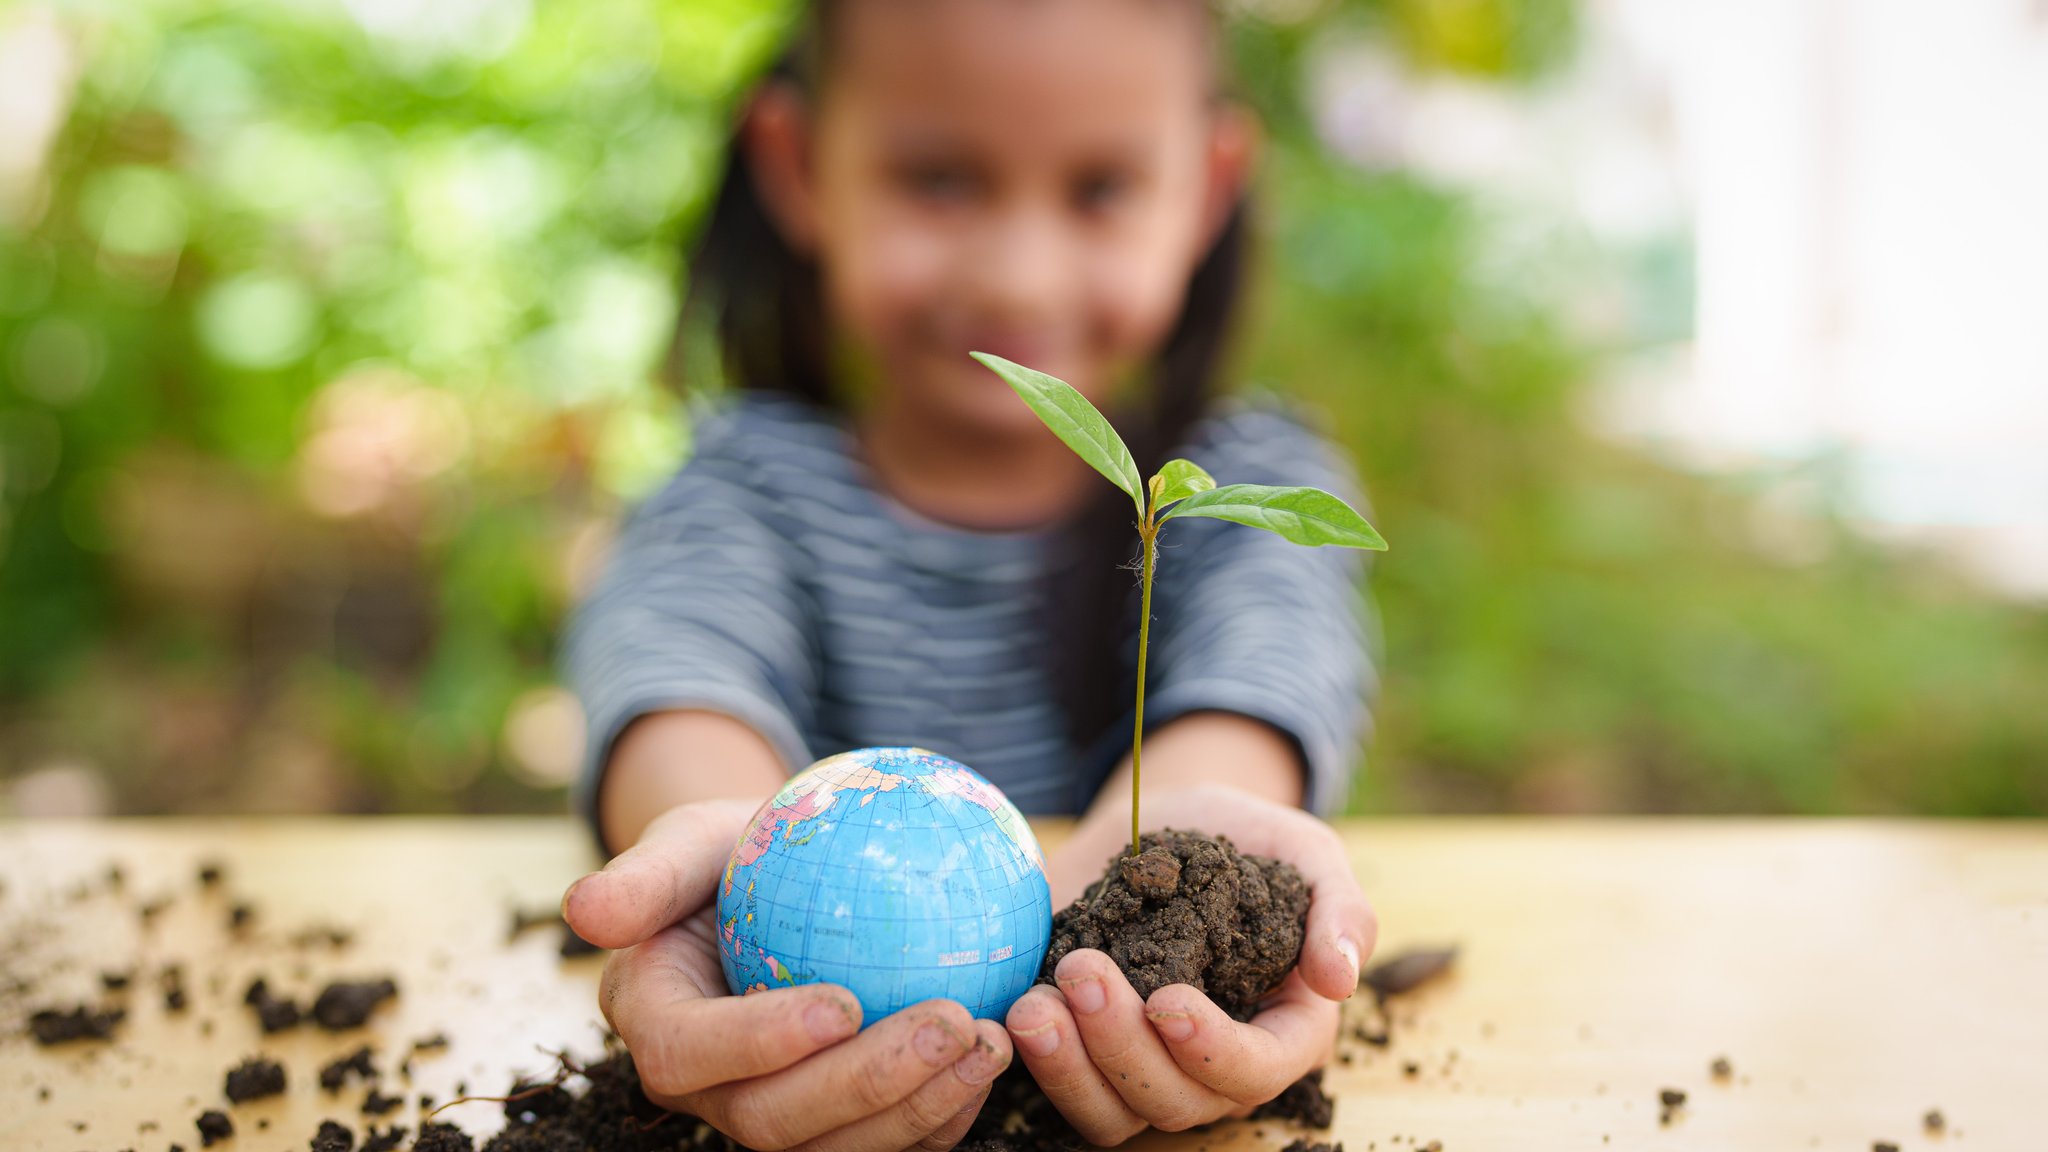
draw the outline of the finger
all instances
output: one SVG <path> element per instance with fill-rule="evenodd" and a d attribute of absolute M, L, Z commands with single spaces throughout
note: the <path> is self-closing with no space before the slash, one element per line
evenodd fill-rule
<path fill-rule="evenodd" d="M 1363 963 L 1371 955 L 1377 939 L 1377 917 L 1359 885 L 1345 845 L 1333 829 L 1310 816 L 1278 855 L 1296 866 L 1310 887 L 1311 899 L 1297 969 L 1310 989 L 1331 1000 L 1345 1000 L 1356 992 Z"/>
<path fill-rule="evenodd" d="M 697 1112 L 748 1147 L 771 1150 L 791 1148 L 897 1107 L 971 1050 L 977 1035 L 972 1018 L 962 1004 L 934 998 L 882 1018 L 859 1035 L 773 1074 L 712 1088 L 696 1096 Z M 900 1149 L 950 1119 L 965 1096 L 948 1109 L 920 1100 L 914 1120 L 928 1120 L 923 1129 L 894 1147 Z"/>
<path fill-rule="evenodd" d="M 638 1073 L 649 1095 L 674 1101 L 716 1084 L 774 1073 L 859 1032 L 862 1008 L 849 990 L 828 983 L 782 988 L 743 997 L 726 995 L 716 963 L 684 926 L 674 926 L 641 945 L 615 953 L 608 961 L 599 1006 L 633 1055 Z"/>
<path fill-rule="evenodd" d="M 935 1071 L 907 1097 L 893 1107 L 801 1144 L 797 1152 L 892 1152 L 920 1145 L 942 1152 L 964 1136 L 992 1082 L 1009 1063 L 1012 1049 L 1003 1027 L 991 1021 L 974 1021 L 975 1040 L 970 1050 L 950 1067 Z"/>
<path fill-rule="evenodd" d="M 1337 1005 L 1310 990 L 1297 972 L 1289 977 L 1250 1024 L 1234 1021 L 1199 990 L 1183 983 L 1156 990 L 1145 1004 L 1145 1012 L 1179 1068 L 1209 1089 L 1243 1106 L 1268 1101 L 1313 1068 L 1327 1061 L 1333 1047 L 1338 1015 Z"/>
<path fill-rule="evenodd" d="M 725 802 L 705 802 L 674 807 L 651 822 L 635 845 L 618 855 L 601 870 L 577 880 L 564 894 L 561 913 L 578 935 L 600 947 L 618 949 L 637 944 L 710 902 L 746 818 L 741 805 Z"/>
<path fill-rule="evenodd" d="M 1089 1057 L 1063 995 L 1051 986 L 1039 985 L 1032 988 L 1012 1006 L 1006 1021 L 1020 1057 L 1047 1098 L 1089 1144 L 1113 1147 L 1148 1127 L 1147 1121 L 1132 1111 Z"/>
<path fill-rule="evenodd" d="M 928 1136 L 918 1141 L 917 1147 L 927 1152 L 947 1152 L 965 1138 L 986 1102 L 993 1084 L 983 1087 L 975 1097 L 956 1114 L 955 1118 Z"/>
<path fill-rule="evenodd" d="M 1145 1004 L 1109 956 L 1093 949 L 1077 949 L 1061 959 L 1054 972 L 1089 1058 L 1134 1114 L 1165 1131 L 1182 1131 L 1222 1116 L 1234 1103 L 1183 1072 L 1145 1015 Z"/>

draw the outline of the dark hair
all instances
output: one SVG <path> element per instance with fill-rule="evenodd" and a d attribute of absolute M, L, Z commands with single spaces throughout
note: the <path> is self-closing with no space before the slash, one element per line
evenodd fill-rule
<path fill-rule="evenodd" d="M 844 411 L 844 402 L 829 381 L 829 338 L 817 267 L 788 246 L 762 204 L 736 131 L 729 144 L 717 195 L 686 257 L 687 289 L 668 366 L 672 380 L 687 385 L 682 367 L 692 321 L 707 314 L 713 319 L 726 375 L 739 388 L 792 394 L 830 411 Z M 1136 685 L 1122 658 L 1126 640 L 1135 633 L 1137 602 L 1127 564 L 1138 556 L 1129 497 L 1106 484 L 1091 504 L 1064 526 L 1061 535 L 1069 563 L 1055 565 L 1049 595 L 1053 682 L 1059 689 L 1070 741 L 1080 753 L 1094 749 L 1127 709 Z M 1152 367 L 1149 409 L 1108 412 L 1145 476 L 1154 473 L 1207 411 L 1245 273 L 1249 204 L 1241 197 L 1190 278 L 1181 312 Z M 823 16 L 815 2 L 809 34 L 800 36 L 773 69 L 770 77 L 811 89 Z"/>

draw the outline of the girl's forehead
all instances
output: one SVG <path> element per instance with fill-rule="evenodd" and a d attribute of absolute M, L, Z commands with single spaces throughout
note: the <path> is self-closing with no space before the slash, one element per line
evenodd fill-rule
<path fill-rule="evenodd" d="M 830 29 L 824 100 L 828 116 L 836 104 L 849 103 L 911 127 L 987 122 L 1024 133 L 1039 127 L 1096 125 L 1103 131 L 1202 110 L 1213 87 L 1206 20 L 1198 0 L 837 0 Z"/>

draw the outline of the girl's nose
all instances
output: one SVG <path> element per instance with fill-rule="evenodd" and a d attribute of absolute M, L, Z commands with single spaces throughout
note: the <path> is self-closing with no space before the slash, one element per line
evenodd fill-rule
<path fill-rule="evenodd" d="M 973 261 L 973 278 L 982 308 L 1008 326 L 1043 324 L 1058 314 L 1060 308 L 1080 299 L 1075 279 L 1075 239 L 1056 213 L 1041 207 L 1020 205 L 992 215 Z"/>

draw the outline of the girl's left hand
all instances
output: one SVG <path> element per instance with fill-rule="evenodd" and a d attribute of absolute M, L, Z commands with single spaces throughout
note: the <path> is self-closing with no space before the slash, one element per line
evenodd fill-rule
<path fill-rule="evenodd" d="M 1144 798 L 1147 826 L 1189 828 L 1227 836 L 1240 851 L 1279 858 L 1299 868 L 1312 891 L 1299 965 L 1248 1024 L 1236 1022 L 1190 984 L 1169 985 L 1142 999 L 1106 953 L 1078 949 L 1060 960 L 1054 974 L 1059 988 L 1036 985 L 1010 1009 L 1006 1022 L 1015 1047 L 1041 1088 L 1085 1140 L 1100 1146 L 1116 1145 L 1150 1126 L 1176 1132 L 1226 1117 L 1241 1117 L 1332 1057 L 1341 1001 L 1356 992 L 1360 968 L 1376 943 L 1376 919 L 1355 878 L 1336 831 L 1312 814 L 1225 787 L 1203 786 Z M 1128 808 L 1092 813 L 1047 861 L 1056 908 L 1070 902 L 1128 842 Z"/>

